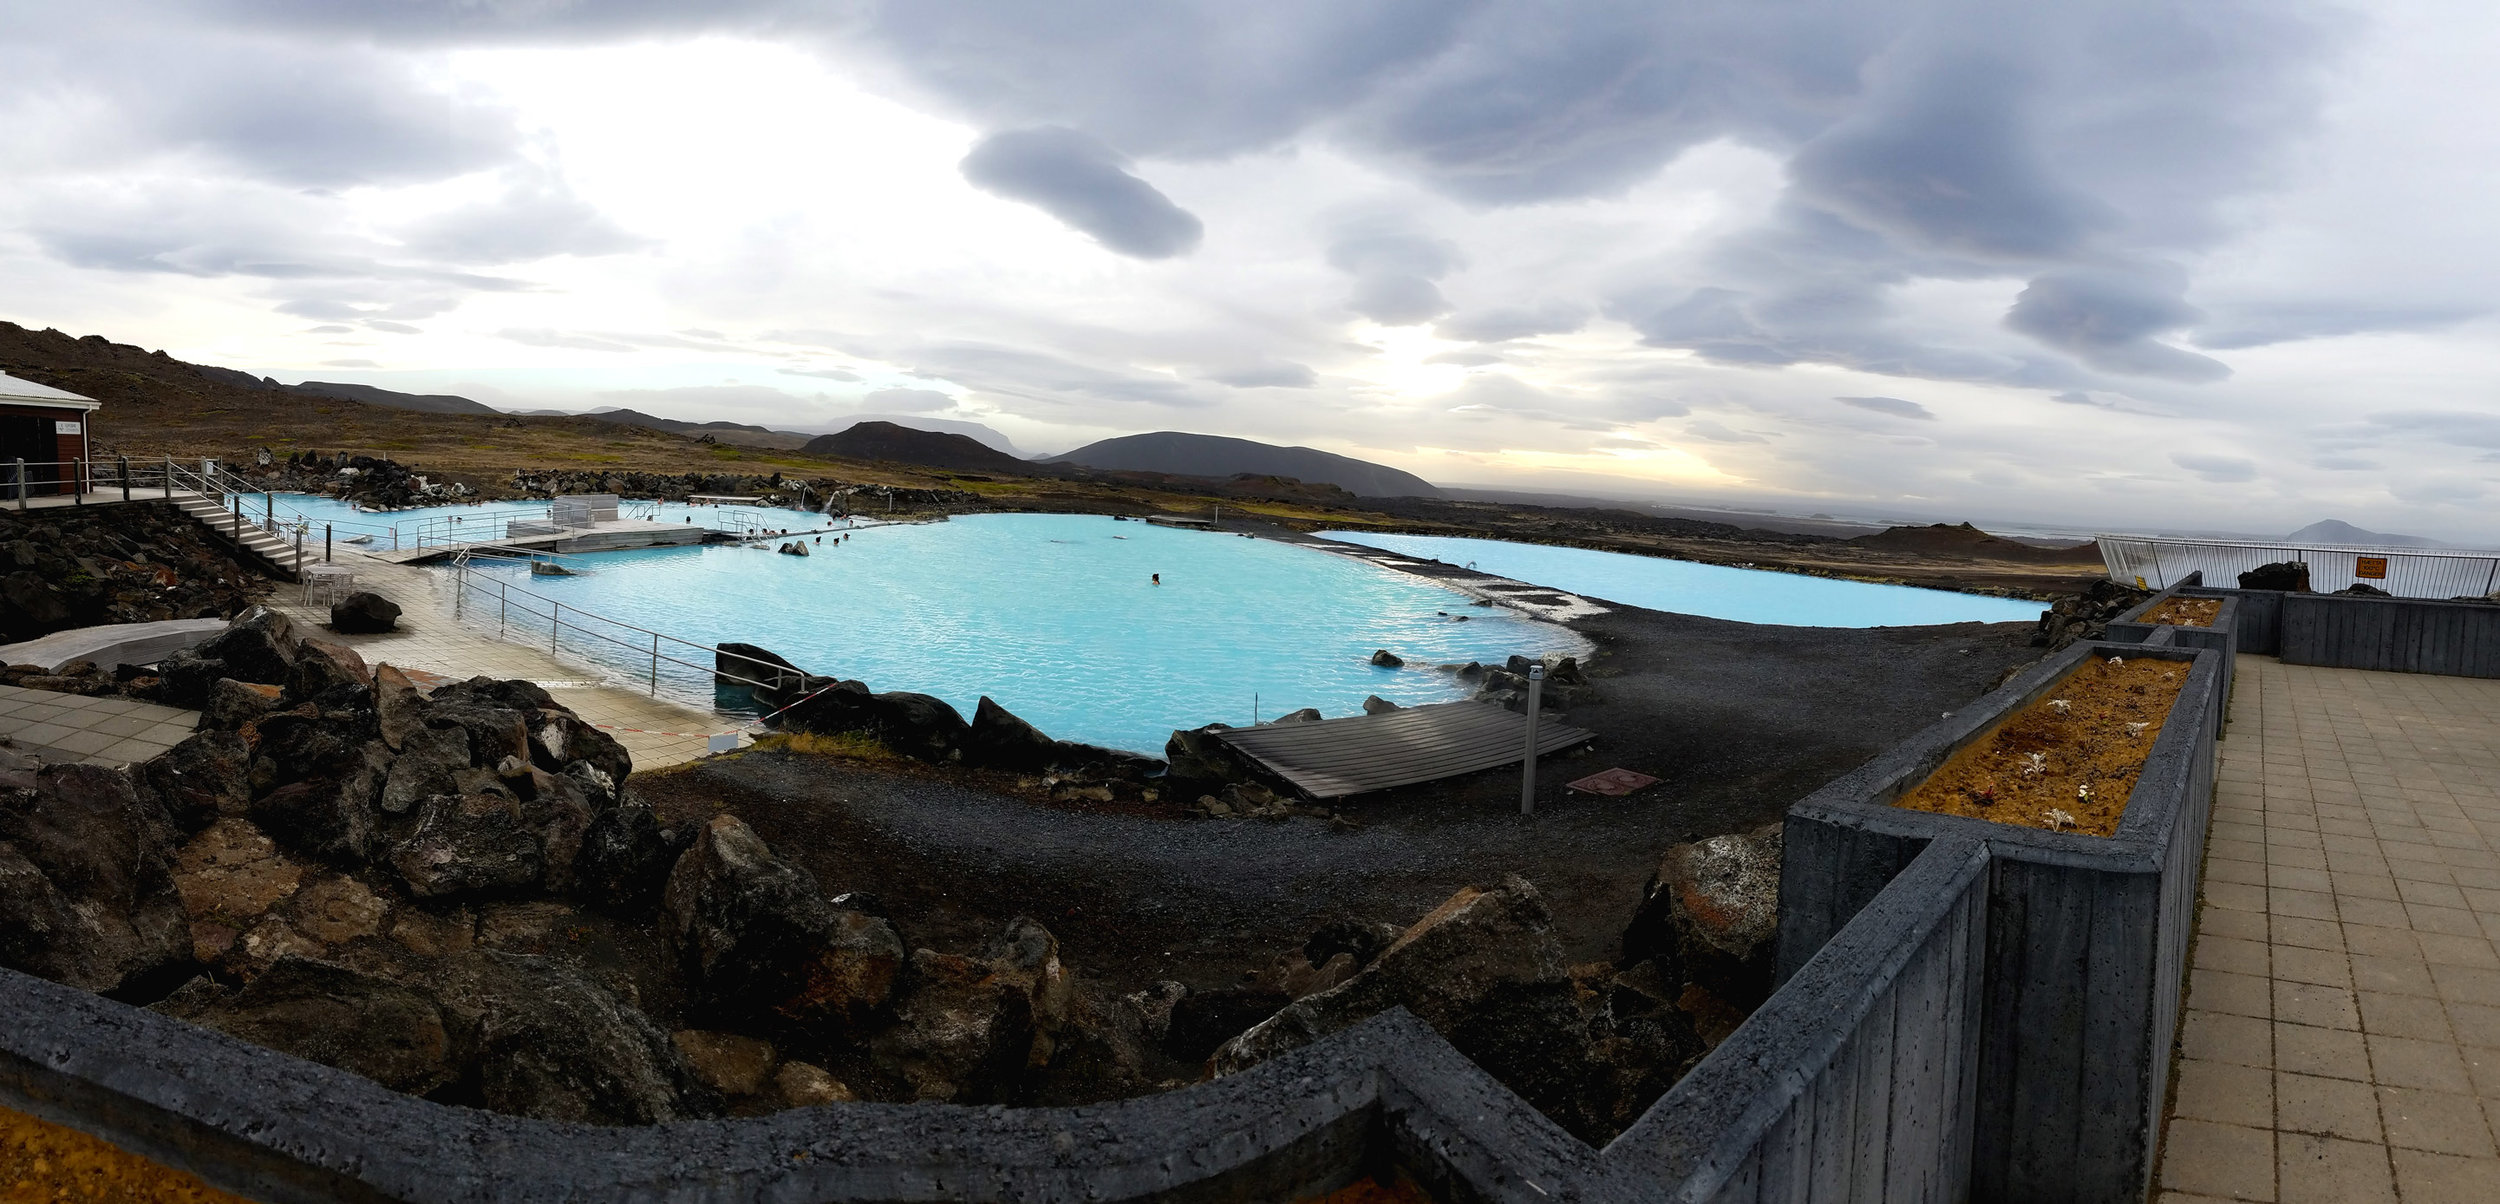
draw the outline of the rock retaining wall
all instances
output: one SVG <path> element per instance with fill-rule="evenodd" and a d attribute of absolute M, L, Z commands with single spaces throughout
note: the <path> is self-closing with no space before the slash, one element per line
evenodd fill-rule
<path fill-rule="evenodd" d="M 791 1201 L 1301 1199 L 1395 1169 L 1443 1201 L 2140 1199 L 2153 1158 L 2210 797 L 2218 652 L 2169 648 L 2166 628 L 2141 645 L 2077 645 L 1797 805 L 1787 825 L 1779 991 L 1615 1141 L 1596 1151 L 1505 1087 L 1402 1006 L 1269 1055 L 1220 1078 L 1162 1094 L 1076 1108 L 834 1103 L 755 1118 L 609 1127 L 531 1119 L 439 1104 L 70 987 L 0 970 L 0 1105 L 69 1125 L 258 1199 L 453 1201 L 786 1199 Z M 2081 837 L 1890 808 L 1889 799 L 2088 655 L 2180 659 L 2190 674 L 2114 838 Z"/>

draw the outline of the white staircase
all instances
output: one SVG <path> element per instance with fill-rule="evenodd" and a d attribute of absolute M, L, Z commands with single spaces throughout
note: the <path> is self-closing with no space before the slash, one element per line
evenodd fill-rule
<path fill-rule="evenodd" d="M 258 560 L 275 577 L 290 582 L 299 580 L 297 548 L 293 543 L 265 530 L 256 523 L 222 506 L 213 498 L 193 493 L 176 493 L 171 499 L 176 508 L 197 521 L 230 546 L 239 541 L 242 551 Z"/>

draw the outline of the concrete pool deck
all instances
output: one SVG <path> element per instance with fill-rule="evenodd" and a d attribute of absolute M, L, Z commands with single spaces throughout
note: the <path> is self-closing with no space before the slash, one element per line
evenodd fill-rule
<path fill-rule="evenodd" d="M 706 755 L 710 735 L 747 730 L 740 722 L 606 682 L 596 669 L 559 659 L 543 650 L 503 641 L 464 628 L 454 614 L 451 575 L 415 566 L 402 566 L 358 553 L 335 558 L 355 572 L 355 588 L 381 594 L 404 608 L 398 631 L 369 635 L 343 635 L 327 630 L 328 606 L 303 602 L 303 591 L 282 585 L 266 603 L 300 627 L 354 647 L 370 664 L 382 662 L 462 680 L 480 675 L 531 680 L 587 721 L 609 732 L 625 745 L 638 771 L 678 764 Z"/>
<path fill-rule="evenodd" d="M 2162 1204 L 2208 1201 L 2483 1202 L 2500 1196 L 2500 680 L 2308 667 L 2242 654 L 2218 778 L 2195 952 L 2159 1185 Z"/>

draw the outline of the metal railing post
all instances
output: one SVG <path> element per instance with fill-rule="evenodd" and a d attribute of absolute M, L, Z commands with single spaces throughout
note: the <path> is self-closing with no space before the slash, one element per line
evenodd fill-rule
<path fill-rule="evenodd" d="M 131 486 L 129 470 L 129 461 L 127 455 L 117 456 L 117 465 L 120 481 L 123 501 L 127 504 L 131 499 Z"/>
<path fill-rule="evenodd" d="M 650 694 L 656 698 L 657 663 L 659 658 L 660 636 L 655 632 L 652 637 L 652 654 L 650 684 Z"/>
<path fill-rule="evenodd" d="M 333 524 L 325 523 L 325 529 L 322 559 L 324 563 L 331 562 L 332 558 Z"/>
<path fill-rule="evenodd" d="M 508 583 L 498 582 L 499 596 L 498 622 L 499 632 L 499 639 L 507 638 L 508 628 L 507 624 L 508 606 Z"/>
<path fill-rule="evenodd" d="M 27 509 L 26 463 L 23 457 L 15 458 L 16 501 L 18 509 L 22 511 Z"/>
<path fill-rule="evenodd" d="M 1541 689 L 1544 678 L 1544 666 L 1540 663 L 1529 666 L 1526 702 L 1526 735 L 1521 792 L 1521 815 L 1533 815 L 1535 811 L 1535 785 L 1539 719 L 1541 707 Z"/>
<path fill-rule="evenodd" d="M 561 603 L 552 603 L 553 609 L 551 616 L 551 637 L 550 646 L 551 656 L 557 653 L 560 634 L 561 618 Z"/>

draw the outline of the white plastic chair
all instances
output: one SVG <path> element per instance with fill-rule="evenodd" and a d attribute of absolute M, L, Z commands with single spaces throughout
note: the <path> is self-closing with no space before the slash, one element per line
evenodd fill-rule
<path fill-rule="evenodd" d="M 310 605 L 334 605 L 354 592 L 355 574 L 346 566 L 334 564 L 307 565 L 303 571 L 304 601 Z"/>

